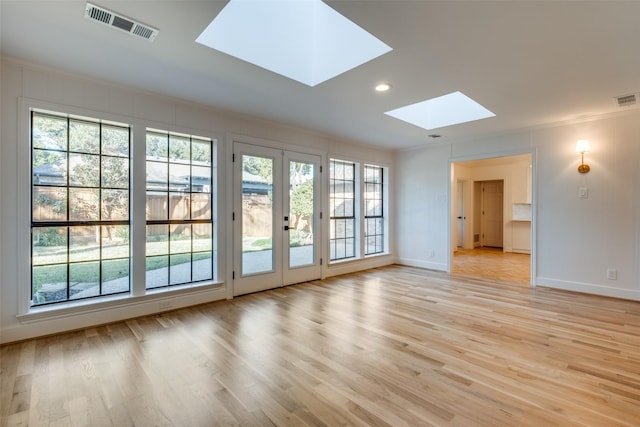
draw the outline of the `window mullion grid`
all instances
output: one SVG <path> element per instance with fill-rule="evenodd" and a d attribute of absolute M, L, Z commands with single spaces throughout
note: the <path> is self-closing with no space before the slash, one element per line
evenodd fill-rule
<path fill-rule="evenodd" d="M 330 176 L 330 196 L 334 202 L 334 209 L 333 216 L 330 217 L 334 237 L 330 243 L 334 249 L 334 256 L 331 260 L 337 260 L 355 257 L 355 236 L 347 236 L 347 222 L 351 224 L 352 231 L 355 235 L 355 196 L 355 163 L 347 162 L 331 159 L 332 166 L 331 170 L 334 176 Z M 347 204 L 351 205 L 351 215 L 346 215 L 336 216 L 335 211 L 336 201 L 340 201 L 343 214 L 346 210 Z M 343 236 L 337 237 L 338 224 L 342 224 Z M 342 190 L 342 194 L 336 198 L 336 186 L 337 182 Z M 347 197 L 345 191 L 348 184 L 351 189 L 352 197 Z M 346 171 L 350 167 L 352 179 L 345 178 Z M 352 242 L 353 252 L 347 253 L 350 241 Z M 335 177 L 336 173 L 336 169 L 340 169 L 341 173 L 339 178 Z M 342 247 L 342 255 L 338 256 L 338 248 Z"/>
<path fill-rule="evenodd" d="M 365 241 L 370 235 L 368 234 L 369 228 L 368 219 L 377 219 L 384 220 L 384 214 L 383 183 L 383 172 L 382 167 L 369 165 L 365 165 L 365 179 L 364 183 L 365 189 L 365 216 Z M 366 241 L 365 242 L 365 255 L 370 255 L 383 252 L 383 248 L 382 245 L 378 245 L 378 241 L 382 239 L 383 241 L 384 229 L 380 230 L 380 234 L 377 229 L 377 221 L 374 235 L 373 233 L 374 243 L 373 251 L 371 251 Z M 374 215 L 367 215 L 366 206 L 367 201 L 373 201 L 380 201 L 380 214 Z M 368 168 L 377 171 L 374 177 L 370 178 L 372 180 L 368 180 L 366 170 Z M 372 186 L 375 190 L 371 192 L 377 195 L 371 198 L 367 197 L 368 191 L 368 186 Z M 383 222 L 380 227 L 384 227 Z"/>
<path fill-rule="evenodd" d="M 167 262 L 167 285 L 165 286 L 170 286 L 171 282 L 171 258 L 172 232 L 170 222 L 170 210 L 171 194 L 170 171 L 171 163 L 170 159 L 171 147 L 171 141 L 170 134 L 168 133 L 166 134 L 167 142 L 167 158 L 166 165 L 167 163 L 166 172 L 167 174 L 166 179 L 167 187 L 166 194 L 167 200 L 166 204 L 167 208 L 167 212 L 166 217 L 168 245 Z"/>
<path fill-rule="evenodd" d="M 188 205 L 189 219 L 193 221 L 193 173 L 194 175 L 193 166 L 193 141 L 191 135 L 189 139 L 189 196 Z M 189 256 L 190 264 L 190 282 L 193 282 L 193 240 L 193 223 L 189 224 L 190 232 L 190 252 Z"/>
<path fill-rule="evenodd" d="M 66 289 L 66 301 L 70 300 L 71 296 L 70 294 L 71 276 L 70 250 L 71 238 L 71 229 L 68 225 L 70 217 L 70 166 L 70 125 L 70 120 L 68 116 L 66 119 L 66 141 L 67 145 L 66 150 L 66 191 L 66 221 L 67 225 L 66 229 L 67 235 L 66 242 L 67 246 L 66 261 L 67 278 Z"/>
<path fill-rule="evenodd" d="M 29 209 L 31 211 L 29 224 L 30 230 L 30 259 L 31 257 L 30 267 L 31 273 L 29 274 L 30 282 L 30 289 L 29 296 L 30 294 L 29 305 L 33 305 L 34 295 L 34 282 L 33 278 L 34 266 L 33 256 L 34 250 L 34 225 L 33 210 L 35 205 L 34 190 L 34 163 L 33 159 L 34 155 L 34 140 L 33 136 L 34 132 L 33 125 L 35 112 L 31 109 L 29 116 L 29 155 L 30 173 L 29 182 L 30 194 L 29 198 L 30 202 Z"/>
<path fill-rule="evenodd" d="M 103 198 L 103 184 L 102 180 L 103 164 L 102 165 L 103 157 L 103 146 L 102 142 L 103 132 L 103 126 L 100 122 L 98 135 L 100 143 L 99 146 L 98 170 L 99 180 L 98 184 L 99 188 L 98 195 L 98 216 L 101 225 L 103 220 L 103 206 L 102 202 Z M 99 239 L 98 249 L 99 257 L 99 294 L 103 295 L 103 252 L 102 254 L 103 246 L 103 228 L 100 224 L 98 233 Z M 131 288 L 131 283 L 128 287 Z"/>
<path fill-rule="evenodd" d="M 70 277 L 71 271 L 70 253 L 70 249 L 71 227 L 67 226 L 66 228 L 67 240 L 66 266 L 67 283 L 66 284 L 66 298 L 67 302 L 71 298 L 70 291 L 70 283 L 71 285 Z"/>
<path fill-rule="evenodd" d="M 105 190 L 125 191 L 122 187 L 103 187 L 104 163 L 104 123 L 100 120 L 83 120 L 64 114 L 43 112 L 33 109 L 30 113 L 31 145 L 30 168 L 30 197 L 31 203 L 30 244 L 32 260 L 37 250 L 34 240 L 36 230 L 41 236 L 41 232 L 59 232 L 65 236 L 64 253 L 56 260 L 40 259 L 37 265 L 32 261 L 31 268 L 30 292 L 32 305 L 36 298 L 34 291 L 35 284 L 33 271 L 37 268 L 41 275 L 53 278 L 57 276 L 48 276 L 47 267 L 58 266 L 66 275 L 64 287 L 60 287 L 62 299 L 57 298 L 40 300 L 37 305 L 44 305 L 105 295 L 104 282 L 106 271 L 103 265 L 105 253 L 103 246 L 104 226 L 125 225 L 130 228 L 130 210 L 127 214 L 127 219 L 112 221 L 104 216 L 102 203 Z M 65 167 L 64 175 L 59 175 L 63 182 L 34 182 L 35 165 L 34 156 L 37 152 L 47 153 L 58 152 L 66 157 L 59 163 Z M 36 187 L 57 189 L 64 198 L 63 218 L 55 217 L 34 217 L 34 207 L 40 207 L 41 203 L 34 195 Z M 76 123 L 91 123 L 96 125 L 97 133 L 92 138 L 96 137 L 98 148 L 97 153 L 85 150 L 82 146 L 74 146 L 71 139 L 76 137 L 74 131 Z M 74 171 L 78 166 L 72 159 L 77 158 L 82 165 L 86 156 L 97 156 L 98 185 L 92 185 L 79 177 L 77 182 L 73 181 Z M 57 134 L 64 139 L 64 145 L 48 146 L 43 144 L 43 139 L 55 134 L 48 134 L 50 128 L 39 125 L 38 147 L 35 147 L 34 126 L 35 122 L 46 123 L 47 119 L 57 120 L 60 124 L 65 126 L 64 133 Z M 90 282 L 97 281 L 95 286 L 96 292 L 83 296 L 73 296 L 71 292 L 71 283 L 84 283 L 84 273 L 86 268 L 93 263 L 97 263 L 95 272 L 97 277 L 86 277 Z M 94 257 L 86 259 L 81 256 L 72 258 L 72 251 L 83 248 L 82 241 L 86 230 L 90 230 L 97 239 Z M 97 196 L 96 216 L 84 218 L 82 212 L 73 209 L 82 209 L 82 204 L 88 202 L 84 198 L 87 189 Z M 127 131 L 127 174 L 131 164 L 130 148 L 131 128 L 127 126 L 118 126 Z M 129 201 L 131 197 L 130 181 L 126 187 Z M 50 160 L 46 163 L 38 163 L 39 166 L 55 164 Z M 127 289 L 130 290 L 131 280 L 129 272 Z M 118 290 L 113 293 L 124 292 L 124 290 Z M 87 136 L 79 134 L 81 138 Z M 118 158 L 123 156 L 113 155 Z"/>

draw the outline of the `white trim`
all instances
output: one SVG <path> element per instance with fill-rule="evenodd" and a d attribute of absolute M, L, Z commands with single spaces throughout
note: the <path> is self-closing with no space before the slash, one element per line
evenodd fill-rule
<path fill-rule="evenodd" d="M 388 254 L 378 254 L 375 256 L 371 256 L 366 258 L 345 260 L 345 262 L 333 263 L 327 268 L 326 277 L 330 277 L 335 276 L 352 273 L 364 270 L 390 265 L 395 263 L 395 258 Z"/>
<path fill-rule="evenodd" d="M 31 196 L 30 181 L 31 168 L 30 143 L 30 108 L 39 108 L 22 98 L 18 98 L 18 141 L 17 156 L 18 168 L 17 183 L 18 193 L 16 210 L 18 227 L 17 234 L 18 267 L 17 276 L 17 300 L 18 306 L 16 312 L 20 315 L 28 313 L 31 305 L 31 274 L 30 261 L 31 257 L 30 248 L 30 200 Z M 19 167 L 25 165 L 29 167 Z"/>
<path fill-rule="evenodd" d="M 634 289 L 623 289 L 610 287 L 597 284 L 569 281 L 561 280 L 544 277 L 538 277 L 536 286 L 545 287 L 583 293 L 631 300 L 640 301 L 640 290 Z"/>
<path fill-rule="evenodd" d="M 453 169 L 454 163 L 458 163 L 468 161 L 525 155 L 531 155 L 531 200 L 532 208 L 531 229 L 530 242 L 531 240 L 530 279 L 530 285 L 532 289 L 536 286 L 537 246 L 536 247 L 537 225 L 537 148 L 531 148 L 531 140 L 530 147 L 502 150 L 496 152 L 452 157 L 449 158 L 448 179 L 449 184 L 447 189 L 448 201 L 447 224 L 448 235 L 447 236 L 447 252 L 446 271 L 451 273 L 452 261 L 452 217 L 454 208 L 452 199 L 452 190 L 456 183 L 454 182 Z M 504 182 L 508 181 L 504 177 L 493 178 L 500 179 Z"/>
<path fill-rule="evenodd" d="M 450 163 L 456 163 L 469 161 L 482 160 L 492 159 L 497 158 L 519 156 L 523 155 L 532 154 L 532 147 L 527 147 L 525 148 L 521 148 L 502 150 L 497 151 L 488 153 L 482 153 L 460 156 L 453 156 L 449 158 Z"/>
<path fill-rule="evenodd" d="M 330 244 L 329 233 L 326 237 L 327 247 L 327 262 L 328 268 L 337 264 L 348 263 L 353 263 L 373 257 L 380 256 L 387 256 L 392 255 L 391 246 L 391 238 L 392 232 L 391 227 L 392 221 L 390 220 L 392 210 L 391 189 L 391 172 L 392 168 L 386 165 L 382 162 L 364 162 L 348 159 L 343 159 L 335 157 L 328 157 L 328 163 L 332 160 L 350 163 L 354 164 L 355 195 L 354 218 L 356 222 L 354 257 L 334 260 L 330 260 Z M 365 213 L 366 209 L 364 196 L 365 192 L 364 171 L 365 165 L 381 168 L 383 181 L 383 231 L 384 235 L 383 252 L 379 253 L 366 254 L 365 227 Z M 328 172 L 325 180 L 327 187 L 326 200 L 328 204 L 330 197 L 330 167 L 326 167 Z M 327 209 L 326 222 L 326 228 L 330 231 L 330 214 Z"/>
<path fill-rule="evenodd" d="M 320 254 L 323 262 L 320 268 L 321 279 L 326 277 L 326 273 L 329 257 L 329 222 L 328 208 L 329 200 L 328 196 L 329 186 L 328 178 L 322 178 L 329 175 L 328 158 L 326 150 L 316 148 L 303 145 L 296 145 L 279 141 L 233 133 L 227 133 L 225 138 L 228 164 L 232 165 L 234 146 L 235 142 L 293 152 L 298 153 L 316 155 L 320 157 L 320 165 L 324 171 L 320 174 L 320 211 L 323 217 L 319 224 L 321 240 L 320 245 Z M 228 189 L 226 197 L 226 216 L 231 224 L 225 227 L 227 231 L 226 248 L 227 260 L 226 264 L 227 270 L 226 279 L 228 284 L 233 284 L 234 260 L 234 225 L 231 219 L 234 213 L 233 186 L 233 167 L 229 166 L 225 174 L 226 180 L 224 188 Z M 227 297 L 229 299 L 233 298 L 234 291 L 232 285 Z"/>
<path fill-rule="evenodd" d="M 131 138 L 130 155 L 130 238 L 130 263 L 131 267 L 130 278 L 130 288 L 132 297 L 140 297 L 146 294 L 145 284 L 146 268 L 146 227 L 134 227 L 133 224 L 146 224 L 146 199 L 139 197 L 133 197 L 134 194 L 146 194 L 146 161 L 133 162 L 133 159 L 146 159 L 146 143 L 136 143 L 138 140 L 145 142 L 146 138 L 146 128 L 139 126 L 131 126 L 130 131 Z"/>
<path fill-rule="evenodd" d="M 232 147 L 234 142 L 237 142 L 261 147 L 265 147 L 306 154 L 312 154 L 320 156 L 324 159 L 326 156 L 326 152 L 317 148 L 301 145 L 297 145 L 264 138 L 260 138 L 254 137 L 231 133 L 228 133 L 226 139 L 228 144 Z"/>
<path fill-rule="evenodd" d="M 404 265 L 412 267 L 422 268 L 437 271 L 448 272 L 448 267 L 446 263 L 432 262 L 425 261 L 421 259 L 416 259 L 399 257 L 396 262 L 399 264 Z"/>
<path fill-rule="evenodd" d="M 144 286 L 145 267 L 144 252 L 144 234 L 136 239 L 132 235 L 132 249 L 131 292 L 119 295 L 103 296 L 89 299 L 42 306 L 31 307 L 30 285 L 31 281 L 30 250 L 30 191 L 20 190 L 17 199 L 18 233 L 17 248 L 18 252 L 17 317 L 21 325 L 2 331 L 4 342 L 119 320 L 132 317 L 224 298 L 226 291 L 226 281 L 212 281 L 208 283 L 147 290 Z M 214 150 L 219 171 L 214 177 L 216 184 L 212 216 L 214 231 L 214 277 L 223 278 L 225 269 L 221 262 L 224 254 L 218 250 L 226 222 L 217 223 L 219 200 L 225 196 L 224 182 L 219 182 L 225 171 L 224 150 L 219 138 L 209 131 L 194 131 L 187 128 L 82 108 L 19 97 L 18 102 L 18 163 L 30 165 L 30 113 L 33 109 L 53 111 L 73 116 L 93 117 L 100 120 L 124 123 L 130 126 L 132 140 L 131 169 L 137 178 L 145 176 L 144 163 L 145 143 L 134 143 L 139 140 L 145 141 L 147 128 L 162 128 L 172 132 L 177 131 L 212 139 Z M 135 229 L 134 224 L 146 223 L 144 204 L 138 204 L 131 200 L 131 228 Z M 20 189 L 30 189 L 30 168 L 19 167 L 16 186 Z M 145 189 L 143 180 L 133 180 L 135 186 L 130 189 L 132 197 Z M 168 306 L 156 307 L 152 302 L 159 299 L 173 301 Z M 78 318 L 72 325 L 60 326 L 61 319 Z M 25 325 L 39 324 L 37 331 L 30 327 L 24 329 Z M 135 157 L 142 153 L 142 161 L 134 162 Z M 44 321 L 53 323 L 42 326 Z"/>
<path fill-rule="evenodd" d="M 390 163 L 386 161 L 382 162 L 378 160 L 368 159 L 364 157 L 360 158 L 356 158 L 351 156 L 335 155 L 330 154 L 327 156 L 328 160 L 332 159 L 340 161 L 356 163 L 357 164 L 367 164 L 375 166 L 379 166 L 388 169 L 392 168 Z"/>
<path fill-rule="evenodd" d="M 216 301 L 224 298 L 225 289 L 224 285 L 213 285 L 172 292 L 166 292 L 154 295 L 117 299 L 100 303 L 41 312 L 18 316 L 21 325 L 3 329 L 2 334 L 2 344 L 47 335 L 83 328 L 96 326 L 123 320 L 196 305 Z"/>

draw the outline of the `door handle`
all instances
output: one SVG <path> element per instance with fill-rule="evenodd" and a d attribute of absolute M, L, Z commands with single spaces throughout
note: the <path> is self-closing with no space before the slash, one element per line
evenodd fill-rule
<path fill-rule="evenodd" d="M 462 216 L 458 216 L 457 219 L 462 219 Z"/>
<path fill-rule="evenodd" d="M 287 225 L 285 225 L 284 228 L 285 231 L 288 231 L 289 230 L 289 226 Z"/>

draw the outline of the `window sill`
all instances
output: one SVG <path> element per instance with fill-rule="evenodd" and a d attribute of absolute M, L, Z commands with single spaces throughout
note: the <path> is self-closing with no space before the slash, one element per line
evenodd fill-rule
<path fill-rule="evenodd" d="M 334 265 L 343 264 L 360 260 L 364 259 L 363 258 L 357 257 L 353 257 L 351 258 L 347 258 L 336 260 L 330 260 L 328 264 L 330 266 Z"/>
<path fill-rule="evenodd" d="M 380 252 L 382 253 L 377 253 L 368 255 L 364 255 L 366 256 L 362 259 L 367 259 L 386 256 L 392 255 L 388 252 Z"/>
<path fill-rule="evenodd" d="M 121 309 L 131 307 L 145 303 L 167 301 L 182 296 L 190 296 L 222 289 L 224 288 L 224 283 L 218 282 L 213 282 L 201 285 L 188 285 L 148 290 L 146 295 L 133 297 L 129 294 L 121 294 L 83 300 L 31 307 L 27 313 L 16 315 L 21 324 L 27 324 L 39 322 L 46 320 L 59 319 L 85 314 L 97 313 L 115 309 Z M 158 312 L 175 308 L 170 303 L 164 307 L 158 306 Z"/>
<path fill-rule="evenodd" d="M 369 259 L 371 259 L 379 257 L 389 256 L 392 254 L 388 252 L 381 252 L 383 253 L 379 253 L 368 255 L 363 256 L 365 257 L 359 257 L 347 258 L 328 262 L 328 266 L 333 266 L 343 264 L 352 263 Z"/>

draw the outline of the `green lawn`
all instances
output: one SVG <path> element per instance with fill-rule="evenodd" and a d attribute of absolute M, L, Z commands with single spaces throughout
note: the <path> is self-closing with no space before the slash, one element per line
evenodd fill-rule
<path fill-rule="evenodd" d="M 67 270 L 67 246 L 33 246 L 33 262 L 34 266 L 32 276 L 33 288 L 34 293 L 44 284 L 48 283 L 73 282 L 99 282 L 100 248 L 97 243 L 73 248 L 69 251 L 69 270 Z M 119 244 L 102 246 L 102 278 L 103 282 L 126 277 L 130 274 L 129 245 L 126 241 Z M 146 242 L 146 251 L 148 256 L 146 266 L 146 271 L 167 267 L 169 246 L 168 241 Z M 171 266 L 190 262 L 191 239 L 184 239 L 171 241 Z M 193 239 L 193 261 L 210 258 L 212 253 L 211 239 Z"/>

